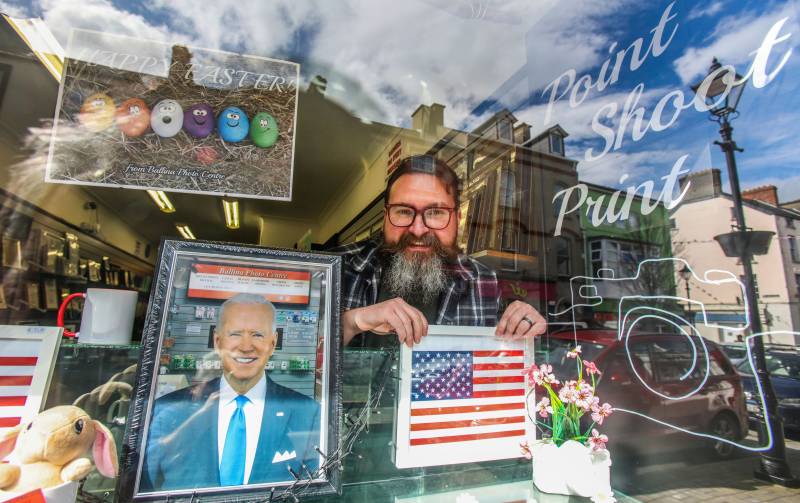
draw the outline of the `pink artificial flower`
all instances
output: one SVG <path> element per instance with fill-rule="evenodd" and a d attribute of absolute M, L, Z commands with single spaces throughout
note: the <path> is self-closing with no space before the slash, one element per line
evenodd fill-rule
<path fill-rule="evenodd" d="M 527 440 L 523 440 L 520 444 L 520 448 L 523 455 L 526 459 L 531 460 L 532 458 L 532 454 Z"/>
<path fill-rule="evenodd" d="M 577 400 L 578 390 L 577 392 L 576 381 L 566 381 L 563 387 L 559 391 L 559 398 L 562 402 L 566 404 L 573 403 Z"/>
<path fill-rule="evenodd" d="M 540 370 L 542 374 L 542 378 L 543 382 L 551 384 L 557 384 L 560 382 L 554 377 L 552 365 L 544 363 L 540 366 Z"/>
<path fill-rule="evenodd" d="M 587 373 L 601 375 L 601 373 L 594 362 L 584 360 L 584 365 L 586 368 Z"/>
<path fill-rule="evenodd" d="M 522 371 L 522 373 L 526 378 L 529 385 L 532 383 L 540 384 L 540 379 L 541 373 L 539 369 L 536 364 L 531 364 L 530 366 Z"/>
<path fill-rule="evenodd" d="M 589 406 L 590 410 L 595 411 L 596 411 L 599 406 L 599 397 L 595 396 L 594 396 L 590 402 Z"/>
<path fill-rule="evenodd" d="M 566 356 L 569 358 L 577 358 L 581 353 L 581 345 L 577 345 L 577 346 L 569 351 L 568 352 Z"/>
<path fill-rule="evenodd" d="M 586 383 L 581 383 L 579 387 L 576 389 L 575 404 L 586 411 L 590 409 L 591 405 L 594 395 L 592 387 Z"/>
<path fill-rule="evenodd" d="M 544 418 L 547 418 L 549 414 L 553 414 L 553 410 L 550 405 L 550 401 L 548 397 L 544 397 L 536 404 L 536 409 L 539 415 Z"/>
<path fill-rule="evenodd" d="M 588 440 L 590 446 L 593 451 L 602 450 L 606 448 L 606 443 L 608 442 L 608 438 L 605 434 L 600 434 L 597 429 L 592 429 L 592 436 L 589 437 Z"/>
<path fill-rule="evenodd" d="M 555 379 L 554 375 L 552 373 L 552 366 L 548 364 L 543 364 L 539 367 L 533 364 L 522 372 L 526 377 L 529 384 L 534 383 L 540 386 L 546 383 L 553 384 L 558 384 L 559 381 Z"/>
<path fill-rule="evenodd" d="M 605 403 L 601 406 L 592 407 L 593 411 L 591 416 L 593 421 L 600 425 L 604 424 L 603 423 L 604 419 L 611 415 L 613 412 L 613 410 L 609 403 Z"/>

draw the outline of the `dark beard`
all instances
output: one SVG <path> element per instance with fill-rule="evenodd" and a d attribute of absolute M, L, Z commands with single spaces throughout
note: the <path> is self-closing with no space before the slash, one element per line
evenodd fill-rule
<path fill-rule="evenodd" d="M 445 266 L 456 258 L 458 251 L 453 248 L 444 246 L 433 234 L 428 233 L 419 238 L 407 233 L 402 236 L 396 244 L 382 244 L 381 251 L 388 263 L 386 269 L 384 279 L 386 284 L 390 291 L 404 299 L 419 298 L 426 304 L 436 301 L 446 286 L 448 277 Z M 429 254 L 415 252 L 408 254 L 404 251 L 415 241 L 421 241 L 432 249 Z"/>

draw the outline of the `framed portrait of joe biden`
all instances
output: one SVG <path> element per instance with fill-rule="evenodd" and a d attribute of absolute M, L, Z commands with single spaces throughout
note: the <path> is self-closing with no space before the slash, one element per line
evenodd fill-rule
<path fill-rule="evenodd" d="M 333 493 L 340 491 L 339 470 L 335 463 L 339 453 L 340 413 L 341 340 L 339 332 L 341 258 L 336 255 L 197 241 L 163 240 L 143 332 L 142 355 L 124 442 L 117 496 L 122 501 L 175 500 L 291 500 Z"/>

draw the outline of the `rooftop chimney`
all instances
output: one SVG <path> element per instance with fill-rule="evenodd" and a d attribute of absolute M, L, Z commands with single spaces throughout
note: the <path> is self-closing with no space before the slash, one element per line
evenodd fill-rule
<path fill-rule="evenodd" d="M 722 191 L 721 178 L 719 169 L 710 169 L 701 171 L 689 173 L 688 175 L 679 178 L 679 182 L 681 193 L 688 182 L 691 182 L 683 201 L 687 202 L 700 199 L 716 197 L 720 195 Z"/>
<path fill-rule="evenodd" d="M 742 191 L 742 198 L 748 200 L 758 200 L 778 207 L 778 198 L 776 185 L 765 185 Z"/>
<path fill-rule="evenodd" d="M 412 114 L 412 129 L 419 130 L 424 135 L 437 136 L 438 128 L 444 126 L 444 113 L 445 105 L 434 103 L 430 105 L 420 105 Z"/>

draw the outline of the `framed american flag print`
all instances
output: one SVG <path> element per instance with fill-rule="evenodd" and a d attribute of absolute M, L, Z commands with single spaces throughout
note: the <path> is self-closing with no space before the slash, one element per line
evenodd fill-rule
<path fill-rule="evenodd" d="M 422 342 L 411 348 L 402 345 L 400 360 L 400 391 L 398 395 L 395 435 L 395 465 L 399 468 L 431 466 L 521 457 L 520 442 L 535 439 L 535 427 L 526 409 L 526 400 L 533 401 L 533 395 L 526 398 L 527 390 L 522 370 L 533 362 L 533 340 L 508 341 L 497 338 L 492 327 L 431 326 Z"/>

